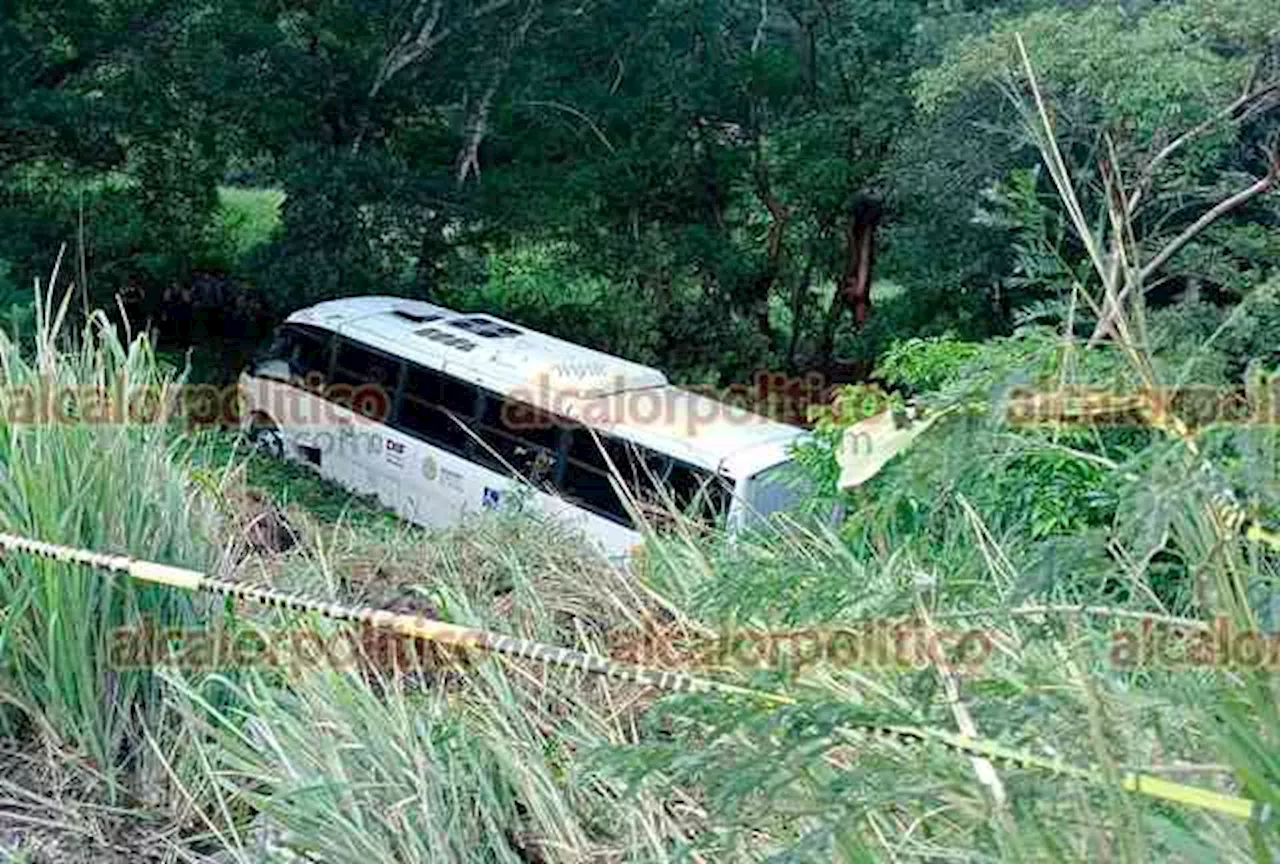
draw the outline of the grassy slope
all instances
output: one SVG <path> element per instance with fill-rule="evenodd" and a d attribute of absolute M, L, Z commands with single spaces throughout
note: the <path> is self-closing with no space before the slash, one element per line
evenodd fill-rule
<path fill-rule="evenodd" d="M 247 486 L 265 493 L 274 505 L 286 510 L 300 510 L 322 523 L 389 528 L 400 523 L 374 500 L 354 495 L 302 465 L 268 458 L 256 452 L 234 431 L 212 430 L 184 439 L 193 466 L 220 474 L 235 470 L 243 472 L 243 481 Z"/>

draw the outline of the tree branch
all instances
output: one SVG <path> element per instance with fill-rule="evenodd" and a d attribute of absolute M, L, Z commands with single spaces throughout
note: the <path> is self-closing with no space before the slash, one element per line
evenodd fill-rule
<path fill-rule="evenodd" d="M 372 104 L 392 78 L 409 66 L 431 55 L 437 47 L 456 32 L 457 27 L 453 25 L 440 28 L 444 7 L 444 0 L 420 0 L 411 18 L 412 23 L 396 44 L 386 52 L 367 94 L 365 102 Z M 467 20 L 475 21 L 510 6 L 516 0 L 493 0 L 475 9 L 467 16 Z M 352 145 L 352 153 L 358 152 L 368 130 L 370 119 L 366 109 Z"/>
<path fill-rule="evenodd" d="M 765 29 L 769 15 L 768 0 L 760 0 L 760 18 L 752 41 L 750 50 L 753 55 L 756 53 L 763 42 Z"/>
<path fill-rule="evenodd" d="M 779 199 L 773 191 L 764 157 L 760 136 L 756 138 L 756 162 L 752 169 L 752 173 L 756 194 L 771 216 L 766 245 L 767 255 L 764 269 L 751 280 L 751 295 L 748 301 L 756 306 L 758 326 L 762 334 L 772 343 L 772 333 L 768 316 L 768 298 L 779 276 L 784 251 L 783 242 L 792 214 L 790 208 Z"/>
<path fill-rule="evenodd" d="M 487 123 L 491 104 L 503 77 L 510 66 L 514 54 L 526 37 L 529 29 L 540 11 L 540 2 L 533 0 L 529 4 L 518 28 L 501 59 L 496 63 L 493 72 L 484 92 L 471 114 L 468 122 L 466 143 L 458 155 L 455 182 L 460 189 L 471 174 L 480 175 L 479 148 L 487 132 Z"/>
<path fill-rule="evenodd" d="M 1280 176 L 1280 143 L 1276 143 L 1267 154 L 1269 165 L 1268 173 L 1251 185 L 1213 206 L 1165 246 L 1129 280 L 1109 305 L 1107 312 L 1095 327 L 1089 341 L 1090 346 L 1109 331 L 1111 324 L 1134 285 L 1143 285 L 1175 255 L 1198 235 L 1219 219 L 1272 188 Z"/>
<path fill-rule="evenodd" d="M 1128 201 L 1128 212 L 1132 214 L 1159 167 L 1190 141 L 1206 133 L 1225 119 L 1238 123 L 1242 122 L 1263 111 L 1268 110 L 1275 105 L 1259 105 L 1271 96 L 1280 96 L 1280 81 L 1276 81 L 1255 91 L 1250 85 L 1249 90 L 1238 99 L 1198 125 L 1180 135 L 1158 152 L 1142 171 L 1134 190 Z"/>
<path fill-rule="evenodd" d="M 394 48 L 387 52 L 368 94 L 367 98 L 372 102 L 394 75 L 432 50 L 439 42 L 441 37 L 436 37 L 435 32 L 443 12 L 443 0 L 421 0 L 413 15 L 413 26 L 408 29 Z"/>
<path fill-rule="evenodd" d="M 368 95 L 369 100 L 374 99 L 391 78 L 408 66 L 428 55 L 455 32 L 458 27 L 451 25 L 438 30 L 443 13 L 444 0 L 421 0 L 413 16 L 414 24 L 402 37 L 395 47 L 388 51 Z M 466 18 L 472 21 L 478 20 L 512 5 L 515 0 L 492 0 L 471 12 Z"/>
<path fill-rule="evenodd" d="M 568 104 L 550 100 L 520 100 L 517 104 L 535 107 L 543 107 L 550 108 L 570 114 L 584 123 L 594 134 L 611 154 L 616 152 L 615 148 L 601 129 L 591 118 L 580 110 Z"/>
<path fill-rule="evenodd" d="M 1167 261 L 1200 233 L 1224 215 L 1238 208 L 1269 189 L 1274 185 L 1280 172 L 1280 150 L 1273 150 L 1269 155 L 1271 164 L 1267 174 L 1253 184 L 1219 203 L 1205 213 L 1165 247 L 1149 262 L 1140 270 L 1139 281 L 1145 281 L 1163 266 Z"/>
<path fill-rule="evenodd" d="M 784 232 L 791 215 L 790 208 L 777 198 L 773 191 L 762 149 L 758 143 L 757 148 L 757 161 L 752 171 L 755 188 L 758 197 L 770 214 L 771 220 L 767 243 L 769 267 L 769 272 L 776 272 Z"/>

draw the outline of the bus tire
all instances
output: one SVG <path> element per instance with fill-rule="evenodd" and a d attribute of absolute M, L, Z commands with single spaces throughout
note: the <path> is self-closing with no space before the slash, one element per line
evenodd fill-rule
<path fill-rule="evenodd" d="M 285 444 L 283 436 L 278 427 L 268 416 L 261 414 L 255 414 L 250 422 L 248 434 L 249 441 L 256 450 L 264 455 L 274 459 L 283 459 L 285 455 Z"/>

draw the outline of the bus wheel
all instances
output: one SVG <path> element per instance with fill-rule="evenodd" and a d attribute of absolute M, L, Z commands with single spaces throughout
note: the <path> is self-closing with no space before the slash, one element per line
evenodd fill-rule
<path fill-rule="evenodd" d="M 257 416 L 253 419 L 249 432 L 249 441 L 260 453 L 274 459 L 282 459 L 285 454 L 285 445 L 283 437 L 278 427 L 268 418 L 264 416 Z"/>

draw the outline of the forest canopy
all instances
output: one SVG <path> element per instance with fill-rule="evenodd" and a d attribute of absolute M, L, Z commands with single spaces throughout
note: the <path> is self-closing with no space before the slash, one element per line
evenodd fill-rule
<path fill-rule="evenodd" d="M 234 336 L 251 341 L 288 310 L 323 298 L 367 292 L 406 294 L 493 312 L 670 370 L 680 380 L 726 384 L 766 369 L 862 380 L 894 339 L 947 335 L 973 339 L 1006 332 L 1026 317 L 1060 315 L 1084 258 L 1012 97 L 1025 91 L 1013 37 L 1020 33 L 1052 105 L 1066 158 L 1078 172 L 1112 162 L 1123 184 L 1157 186 L 1134 216 L 1147 250 L 1163 248 L 1217 203 L 1259 186 L 1168 255 L 1149 282 L 1150 302 L 1231 303 L 1273 272 L 1280 246 L 1275 175 L 1280 25 L 1266 0 L 1184 0 L 1164 3 L 701 0 L 380 0 L 271 3 L 254 0 L 75 0 L 58 4 L 5 0 L 0 30 L 0 302 L 12 318 L 25 315 L 33 282 L 67 243 L 90 305 L 115 309 L 118 295 L 132 318 L 158 323 L 173 348 Z M 1080 194 L 1095 210 L 1107 196 L 1101 179 Z"/>

